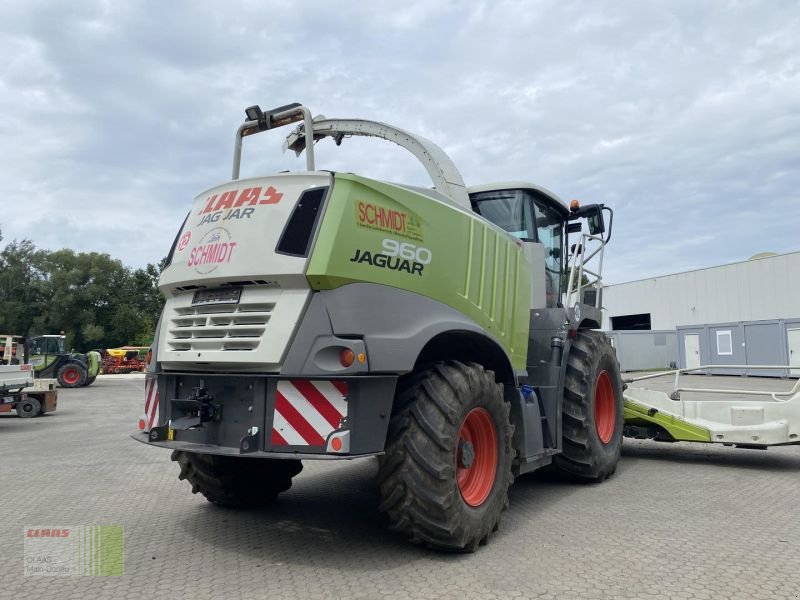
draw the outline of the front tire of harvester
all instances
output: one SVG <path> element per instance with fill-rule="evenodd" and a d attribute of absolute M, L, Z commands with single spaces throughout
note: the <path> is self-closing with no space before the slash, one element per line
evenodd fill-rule
<path fill-rule="evenodd" d="M 379 458 L 378 483 L 382 499 L 380 510 L 387 513 L 392 529 L 408 536 L 413 542 L 446 551 L 472 552 L 498 529 L 502 511 L 508 507 L 508 489 L 513 481 L 511 469 L 513 454 L 511 443 L 514 428 L 509 421 L 510 405 L 504 401 L 502 385 L 495 382 L 494 374 L 479 365 L 449 361 L 435 364 L 428 369 L 403 378 L 399 385 L 387 438 L 385 454 Z"/>
<path fill-rule="evenodd" d="M 81 387 L 86 380 L 87 374 L 86 369 L 81 365 L 77 363 L 68 363 L 59 368 L 57 375 L 57 380 L 60 386 L 66 388 L 72 388 Z"/>
<path fill-rule="evenodd" d="M 602 332 L 591 330 L 579 331 L 568 355 L 562 415 L 562 430 L 563 452 L 553 457 L 553 467 L 555 471 L 573 480 L 585 482 L 601 482 L 615 472 L 621 451 L 623 424 L 623 390 L 619 366 L 615 351 L 608 338 Z"/>
<path fill-rule="evenodd" d="M 273 502 L 278 494 L 291 488 L 293 477 L 302 471 L 302 464 L 300 460 L 262 459 L 258 458 L 202 454 L 175 450 L 170 458 L 179 464 L 180 468 L 179 480 L 186 480 L 191 484 L 193 493 L 200 493 L 210 502 L 227 508 L 253 508 L 265 506 Z"/>
<path fill-rule="evenodd" d="M 37 416 L 41 413 L 41 404 L 38 399 L 32 397 L 28 397 L 17 402 L 16 407 L 17 415 L 22 418 L 29 418 Z"/>

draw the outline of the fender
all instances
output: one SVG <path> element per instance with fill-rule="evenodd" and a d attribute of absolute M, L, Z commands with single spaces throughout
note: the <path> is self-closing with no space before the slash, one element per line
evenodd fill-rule
<path fill-rule="evenodd" d="M 282 374 L 322 375 L 331 373 L 316 372 L 312 359 L 318 349 L 328 343 L 335 344 L 337 339 L 358 339 L 363 341 L 368 359 L 368 372 L 373 373 L 390 373 L 401 374 L 411 372 L 432 340 L 443 334 L 451 334 L 486 339 L 485 346 L 498 350 L 501 355 L 506 380 L 513 384 L 513 372 L 508 354 L 499 342 L 472 320 L 456 310 L 440 302 L 416 293 L 382 285 L 366 283 L 354 283 L 337 288 L 318 292 L 313 295 L 297 333 L 290 346 L 283 364 Z"/>

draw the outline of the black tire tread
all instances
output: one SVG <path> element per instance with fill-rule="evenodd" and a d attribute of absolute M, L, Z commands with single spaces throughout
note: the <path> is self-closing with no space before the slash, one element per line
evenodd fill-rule
<path fill-rule="evenodd" d="M 502 385 L 495 382 L 494 373 L 477 364 L 448 361 L 441 362 L 401 380 L 389 429 L 384 456 L 379 458 L 378 483 L 382 498 L 380 510 L 387 513 L 392 530 L 405 534 L 413 542 L 446 551 L 474 551 L 478 545 L 486 543 L 491 533 L 497 530 L 502 511 L 509 505 L 507 491 L 513 480 L 511 465 L 513 454 L 511 443 L 513 428 L 508 421 L 510 408 L 503 400 Z M 505 422 L 504 431 L 497 430 L 506 451 L 502 454 L 504 461 L 498 470 L 494 490 L 480 510 L 485 510 L 479 526 L 465 518 L 463 501 L 455 481 L 455 466 L 453 455 L 463 410 L 459 399 L 471 393 L 479 397 L 492 397 L 502 405 Z"/>
<path fill-rule="evenodd" d="M 174 450 L 170 458 L 180 465 L 179 479 L 188 481 L 192 487 L 192 494 L 200 493 L 209 501 L 218 505 L 233 508 L 252 508 L 265 506 L 274 501 L 278 494 L 291 488 L 293 477 L 302 471 L 302 464 L 300 460 L 265 459 L 205 454 Z"/>
<path fill-rule="evenodd" d="M 38 416 L 42 411 L 41 403 L 37 398 L 31 397 L 26 398 L 18 401 L 16 405 L 16 413 L 21 418 L 30 418 Z M 29 411 L 21 410 L 24 405 L 30 404 L 31 410 Z"/>
<path fill-rule="evenodd" d="M 617 423 L 618 439 L 614 441 L 613 456 L 611 460 L 602 461 L 592 449 L 591 437 L 597 435 L 594 431 L 594 417 L 590 412 L 592 407 L 588 397 L 590 386 L 595 383 L 589 380 L 592 358 L 607 353 L 612 354 L 616 370 L 615 377 L 619 380 L 619 364 L 613 347 L 607 337 L 601 331 L 587 330 L 579 330 L 570 350 L 567 363 L 562 411 L 562 453 L 553 457 L 553 471 L 570 480 L 581 482 L 600 482 L 614 474 L 621 451 L 621 423 Z M 620 394 L 618 402 L 623 402 Z"/>

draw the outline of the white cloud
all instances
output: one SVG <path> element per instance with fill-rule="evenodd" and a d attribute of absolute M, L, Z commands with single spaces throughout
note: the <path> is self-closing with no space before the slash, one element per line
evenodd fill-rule
<path fill-rule="evenodd" d="M 0 7 L 0 146 L 3 236 L 7 239 L 29 237 L 41 246 L 106 251 L 136 265 L 163 257 L 194 193 L 229 177 L 233 132 L 248 104 L 277 105 L 299 100 L 326 116 L 360 116 L 392 123 L 432 138 L 450 153 L 468 183 L 527 178 L 569 198 L 609 203 L 616 211 L 614 238 L 605 263 L 611 282 L 746 258 L 760 250 L 797 251 L 797 225 L 800 220 L 800 51 L 800 16 L 794 2 L 680 2 L 587 4 L 552 0 L 461 3 L 409 1 L 400 5 L 384 1 L 316 3 L 300 7 L 281 2 L 161 3 L 156 17 L 146 4 L 93 1 L 7 4 Z M 340 149 L 327 142 L 317 147 L 321 165 L 419 184 L 427 184 L 424 170 L 398 148 L 364 140 L 349 140 Z M 279 154 L 280 135 L 270 133 L 246 144 L 244 174 L 304 164 Z"/>

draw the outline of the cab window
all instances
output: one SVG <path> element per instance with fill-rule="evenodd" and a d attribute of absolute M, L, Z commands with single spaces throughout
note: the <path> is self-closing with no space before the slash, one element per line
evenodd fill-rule
<path fill-rule="evenodd" d="M 539 200 L 534 200 L 534 207 L 535 223 L 538 241 L 544 245 L 545 255 L 546 305 L 550 307 L 558 306 L 561 295 L 563 248 L 563 219 L 554 209 Z"/>
<path fill-rule="evenodd" d="M 555 307 L 559 305 L 561 296 L 563 256 L 563 217 L 559 212 L 534 194 L 526 190 L 503 190 L 473 194 L 471 197 L 473 210 L 516 237 L 526 241 L 538 242 L 544 246 L 545 256 L 546 307 Z"/>
<path fill-rule="evenodd" d="M 529 195 L 523 190 L 502 190 L 476 194 L 472 199 L 474 211 L 519 239 L 530 241 L 536 241 L 536 235 L 532 215 Z"/>
<path fill-rule="evenodd" d="M 30 355 L 41 355 L 45 354 L 45 338 L 37 338 L 32 340 L 30 344 Z"/>
<path fill-rule="evenodd" d="M 60 354 L 59 342 L 62 341 L 58 338 L 46 338 L 46 342 L 47 354 Z"/>

